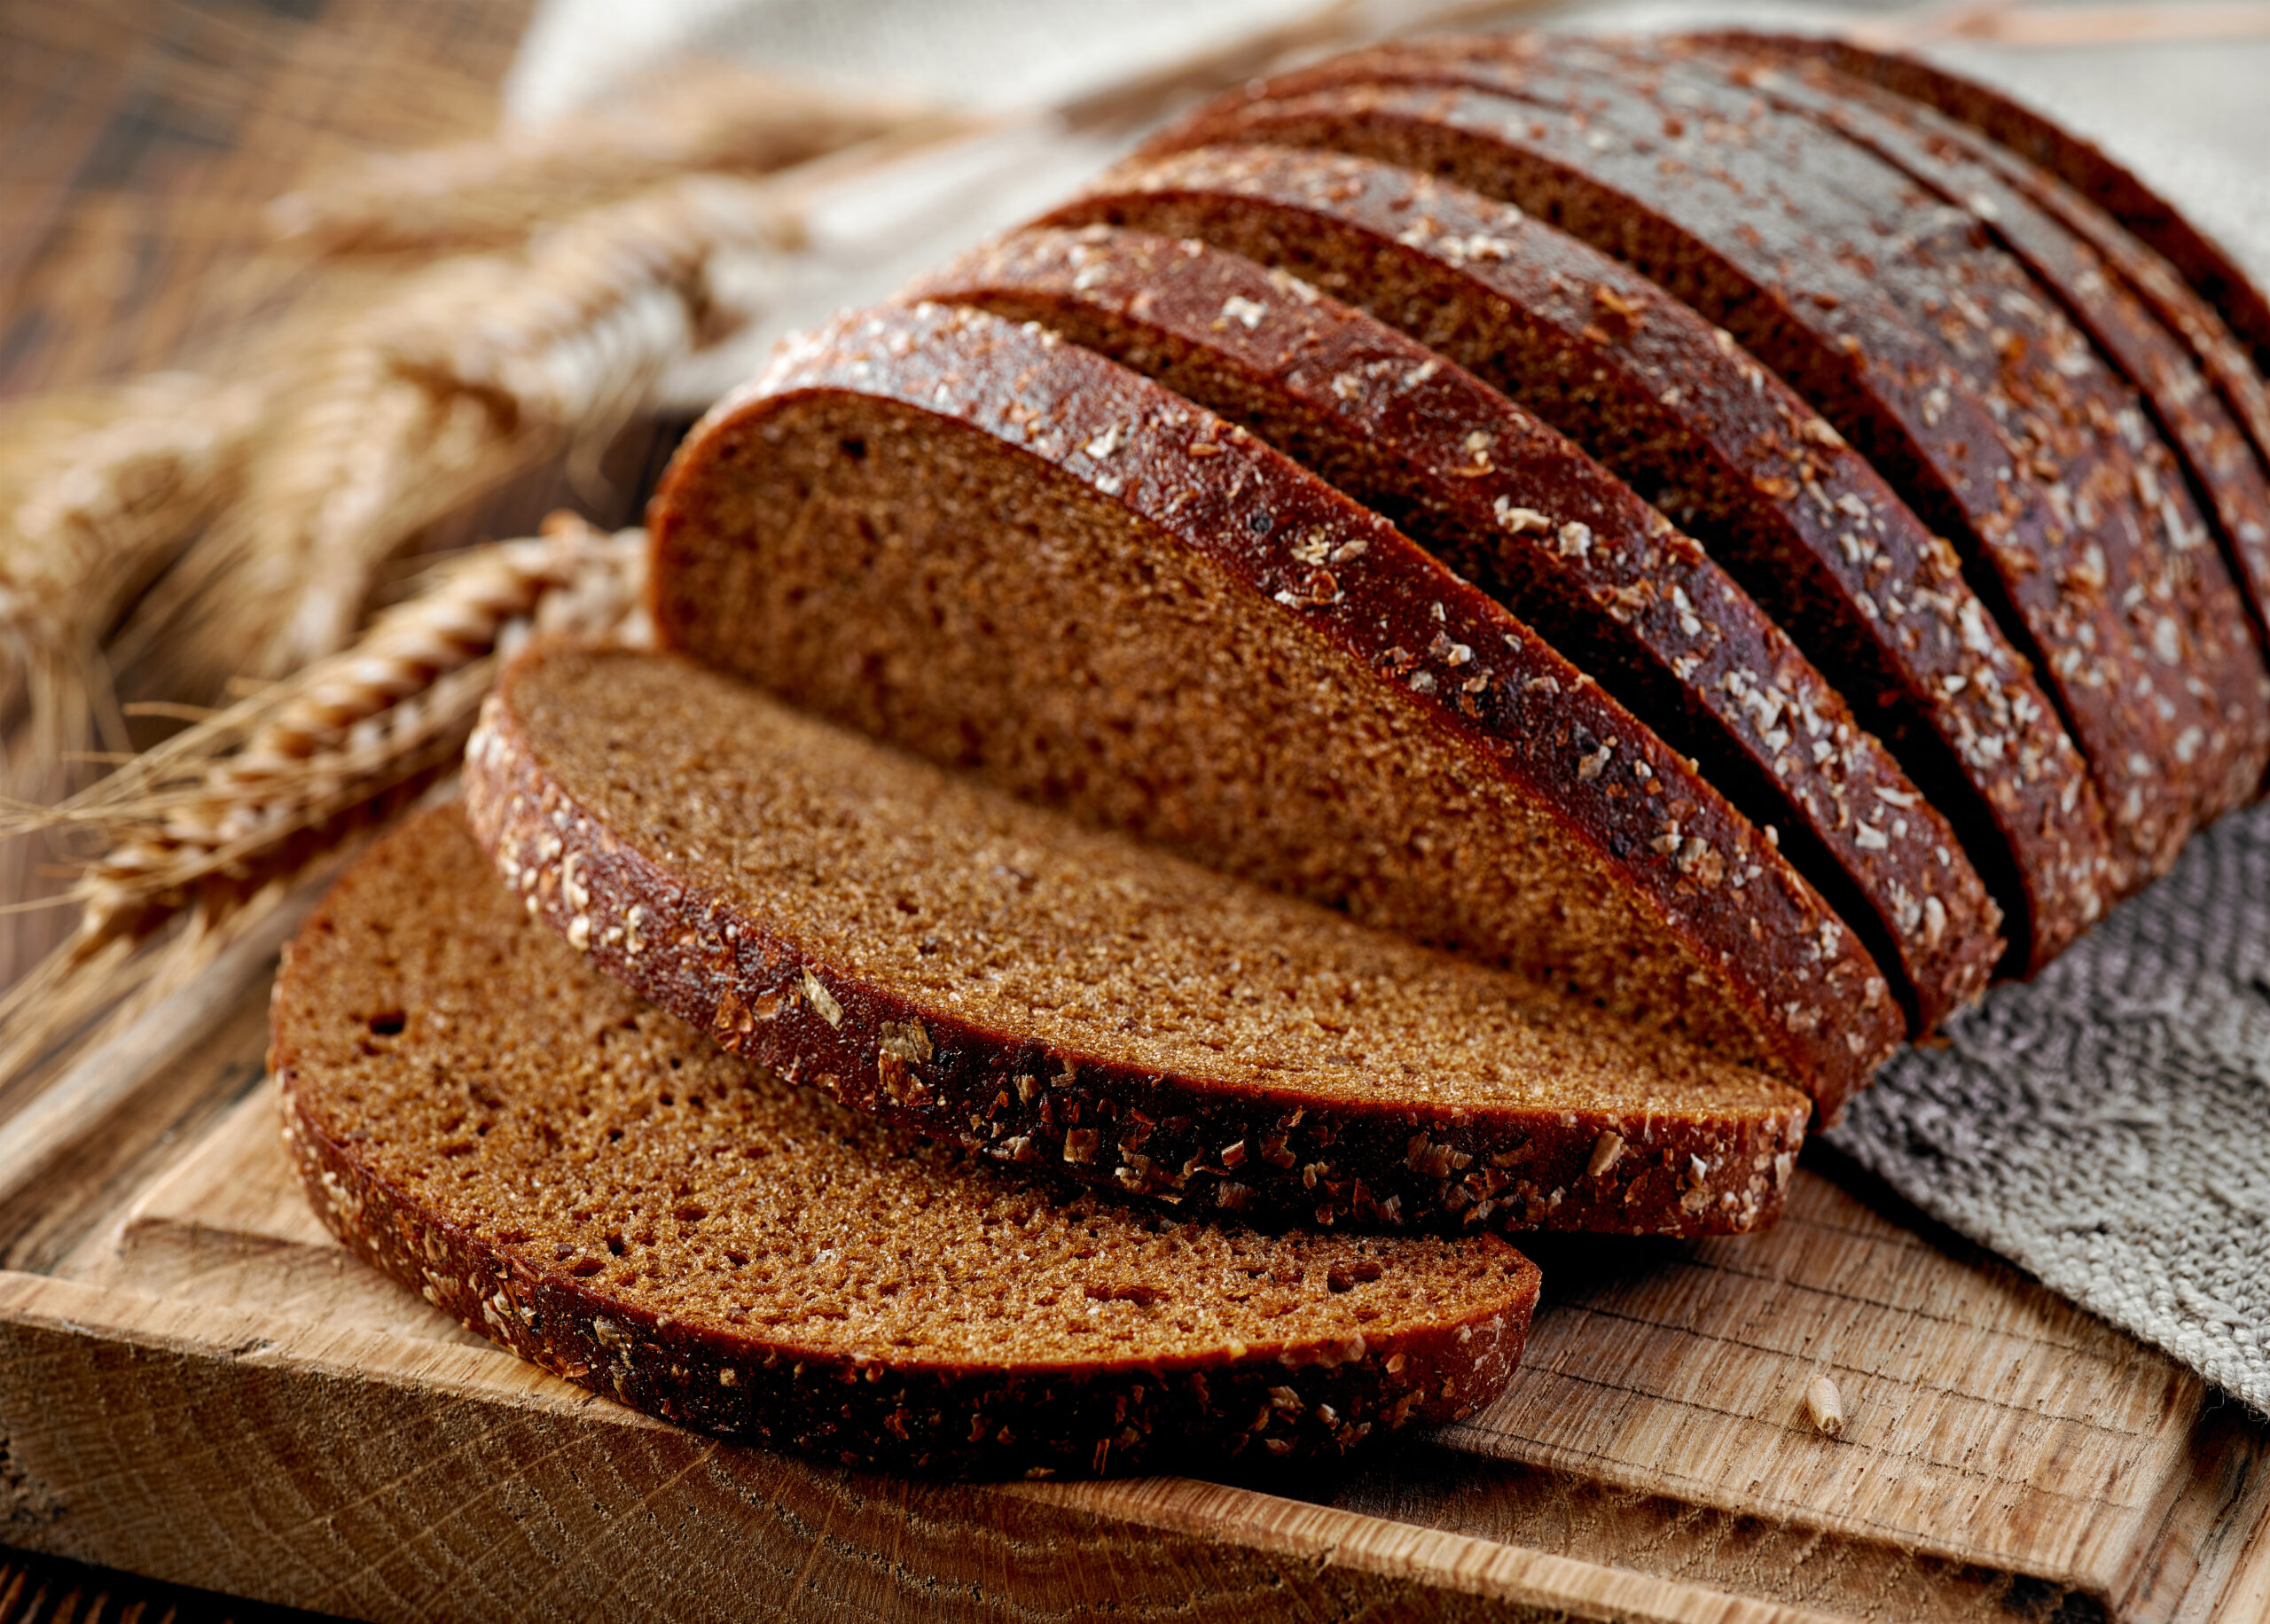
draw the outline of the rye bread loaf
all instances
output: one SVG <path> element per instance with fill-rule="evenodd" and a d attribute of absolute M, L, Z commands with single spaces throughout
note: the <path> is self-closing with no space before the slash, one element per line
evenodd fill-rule
<path fill-rule="evenodd" d="M 2047 150 L 2065 152 L 2062 168 L 2097 177 L 2089 189 L 2129 197 L 2155 238 L 2193 243 L 2201 252 L 2185 258 L 2196 265 L 2203 255 L 2223 264 L 2202 277 L 2218 290 L 2244 289 L 2235 306 L 2270 308 L 2217 248 L 2156 199 L 2149 200 L 2094 147 L 2066 136 L 2000 95 L 1923 63 L 1870 51 L 1849 42 L 1725 30 L 1648 39 L 1649 51 L 1730 55 L 1725 69 L 1734 82 L 1748 84 L 1743 59 L 1764 56 L 1805 71 L 1808 81 L 1836 102 L 1860 99 L 1923 132 L 1935 157 L 1954 152 L 1989 168 L 2103 259 L 2189 346 L 2258 452 L 2270 457 L 2270 398 L 2258 367 L 2221 313 L 2161 254 L 2062 174 L 2026 154 Z M 1535 36 L 1450 37 L 1411 42 L 1339 56 L 1269 82 L 1274 94 L 1374 82 L 1454 82 L 1471 80 L 1474 59 L 1533 55 Z M 1935 103 L 1961 105 L 1974 121 L 1968 123 Z M 2023 152 L 1999 144 L 1989 126 L 2014 138 Z"/>
<path fill-rule="evenodd" d="M 2135 387 L 2188 473 L 2195 501 L 2214 523 L 2227 567 L 2246 597 L 2258 646 L 2270 647 L 2270 403 L 2226 328 L 2167 268 L 2107 218 L 2089 231 L 2070 223 L 2091 207 L 2060 181 L 1966 126 L 1821 62 L 1760 44 L 1665 42 L 1663 49 L 1702 51 L 1732 81 L 1863 145 L 1924 188 L 1951 211 L 1962 229 L 1984 232 L 2019 259 Z M 2233 408 L 2234 400 L 2256 420 L 2253 434 Z"/>
<path fill-rule="evenodd" d="M 1533 627 L 1676 750 L 1697 758 L 1703 776 L 1754 823 L 1779 830 L 1781 848 L 1859 933 L 1910 1011 L 1912 1030 L 1926 1031 L 1981 992 L 2002 949 L 1998 913 L 1952 830 L 1819 673 L 1700 547 L 1566 440 L 1473 376 L 1374 319 L 1285 274 L 1189 240 L 1092 226 L 1075 233 L 1037 228 L 1014 234 L 916 282 L 906 296 L 976 306 L 1014 321 L 1035 320 L 1239 424 L 1383 516 Z"/>
<path fill-rule="evenodd" d="M 2143 422 L 2129 391 L 2060 316 L 2035 297 L 2023 270 L 1985 245 L 1916 255 L 1894 221 L 1858 205 L 1889 172 L 1859 149 L 1775 128 L 1773 113 L 1736 100 L 1725 113 L 1669 109 L 1648 93 L 1663 69 L 1590 42 L 1555 38 L 1548 50 L 1491 39 L 1451 68 L 1433 48 L 1397 82 L 1395 51 L 1367 51 L 1343 68 L 1366 82 L 1303 94 L 1301 77 L 1252 87 L 1157 139 L 1152 151 L 1233 140 L 1332 147 L 1442 175 L 1542 215 L 1622 257 L 1739 339 L 1839 427 L 1925 519 L 1955 539 L 2008 632 L 2034 658 L 2098 781 L 2121 888 L 2133 889 L 2164 870 L 2195 827 L 2252 794 L 2270 758 L 2270 682 L 2230 579 L 2156 434 L 2130 441 L 2119 425 Z M 1715 93 L 1699 80 L 1682 88 L 1701 103 Z"/>
<path fill-rule="evenodd" d="M 1771 843 L 1652 734 L 1520 621 L 1381 520 L 1240 429 L 1092 352 L 979 311 L 920 306 L 850 315 L 779 352 L 763 377 L 716 410 L 682 449 L 652 507 L 654 618 L 661 639 L 826 716 L 1218 867 L 1592 997 L 1625 1019 L 1677 1024 L 1800 1085 L 1829 1117 L 1898 1042 L 1904 1021 L 1872 959 Z"/>
<path fill-rule="evenodd" d="M 2087 770 L 2046 697 L 1961 577 L 1959 563 L 1825 422 L 1718 331 L 1617 262 L 1499 203 L 1386 164 L 1331 153 L 1244 148 L 1195 151 L 1123 167 L 1050 217 L 1067 227 L 1101 222 L 1202 240 L 1298 276 L 1472 370 L 1593 455 L 1696 536 L 1814 660 L 1951 823 L 2005 914 L 2018 972 L 2041 964 L 2100 914 L 2106 897 L 2107 834 Z"/>
<path fill-rule="evenodd" d="M 752 686 L 671 656 L 553 646 L 525 654 L 507 670 L 466 754 L 470 824 L 527 909 L 607 972 L 737 1051 L 855 1108 L 1016 1164 L 1158 1198 L 1185 1215 L 1452 1230 L 1546 1227 L 1681 1233 L 1748 1230 L 1772 1220 L 1808 1113 L 1801 1093 L 1671 1033 L 1609 1019 L 1589 1002 L 1353 924 L 1342 915 L 1169 856 L 790 709 Z"/>
<path fill-rule="evenodd" d="M 496 879 L 455 808 L 394 832 L 339 882 L 291 946 L 274 996 L 272 1064 L 282 1087 L 286 1141 L 316 1211 L 347 1246 L 474 1331 L 569 1378 L 674 1422 L 856 1464 L 981 1476 L 1123 1473 L 1236 1459 L 1329 1456 L 1407 1425 L 1466 1414 L 1494 1394 L 1516 1363 L 1537 1290 L 1537 1271 L 1504 1242 L 1261 1232 L 1175 1220 L 1060 1188 L 864 1117 L 723 1052 L 695 1030 L 601 976 L 523 911 Z"/>
<path fill-rule="evenodd" d="M 2168 263 L 2251 347 L 2257 372 L 2270 375 L 2270 300 L 2221 246 L 2116 159 L 2007 93 L 1921 59 L 1880 51 L 1835 37 L 1775 36 L 1778 47 L 1817 55 L 1843 72 L 1867 80 L 1973 128 L 2060 179 Z"/>

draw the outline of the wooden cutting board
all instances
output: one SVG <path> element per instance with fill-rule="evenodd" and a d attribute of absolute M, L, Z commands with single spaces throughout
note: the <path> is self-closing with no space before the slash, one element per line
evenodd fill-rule
<path fill-rule="evenodd" d="M 250 943 L 0 1132 L 0 1541 L 241 1595 L 372 1619 L 601 1616 L 943 1619 L 1234 1611 L 1246 1620 L 1495 1616 L 1679 1620 L 2253 1620 L 2270 1615 L 2270 1431 L 2180 1367 L 1922 1220 L 1831 1157 L 1810 1152 L 1781 1225 L 1766 1236 L 1687 1245 L 1565 1239 L 1536 1247 L 1549 1280 L 1525 1365 L 1503 1399 L 1468 1423 L 1296 1480 L 955 1486 L 858 1474 L 712 1441 L 631 1412 L 494 1349 L 334 1246 L 304 1206 L 282 1158 L 260 1055 L 278 929 Z M 1840 1386 L 1849 1425 L 1834 1441 L 1810 1427 L 1802 1393 L 1820 1372 Z"/>

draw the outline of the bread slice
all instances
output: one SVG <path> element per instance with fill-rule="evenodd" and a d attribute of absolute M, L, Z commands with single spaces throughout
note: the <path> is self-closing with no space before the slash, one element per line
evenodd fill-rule
<path fill-rule="evenodd" d="M 1689 43 L 1719 72 L 1768 100 L 1864 146 L 1941 200 L 1960 229 L 1984 233 L 2022 262 L 2133 386 L 2186 472 L 2195 500 L 2213 524 L 2226 564 L 2245 597 L 2258 647 L 2270 648 L 2270 404 L 2219 321 L 2162 263 L 2153 274 L 2149 252 L 2106 219 L 2094 235 L 2113 247 L 2109 256 L 2069 221 L 2090 207 L 2055 178 L 1996 148 L 1985 136 L 1867 82 L 1838 73 L 1826 63 L 1761 45 Z M 2252 437 L 2228 403 L 2233 393 L 2257 421 Z M 2210 365 L 2224 374 L 2220 388 L 2207 374 Z M 2062 206 L 2038 201 L 2063 192 Z M 2156 301 L 2145 294 L 2146 285 L 2161 290 Z"/>
<path fill-rule="evenodd" d="M 755 681 L 799 706 L 1200 860 L 1590 997 L 1627 1019 L 1676 1025 L 1804 1087 L 1829 1115 L 1898 1042 L 1904 1022 L 1872 960 L 1780 853 L 1679 758 L 1524 625 L 1381 520 L 1233 426 L 1091 352 L 982 312 L 917 306 L 849 316 L 778 355 L 765 377 L 716 410 L 685 447 L 653 505 L 654 620 L 664 642 Z"/>
<path fill-rule="evenodd" d="M 552 647 L 516 660 L 489 705 L 466 762 L 471 826 L 528 908 L 606 971 L 740 1052 L 856 1107 L 1018 1164 L 1166 1200 L 1191 1216 L 1219 1211 L 1258 1221 L 1455 1230 L 1541 1227 L 1681 1233 L 1748 1230 L 1772 1220 L 1807 1114 L 1803 1095 L 1688 1040 L 1609 1018 L 1590 1003 L 1427 949 L 1032 805 L 788 708 L 747 684 L 673 657 Z"/>
<path fill-rule="evenodd" d="M 2106 899 L 2107 835 L 2086 768 L 2048 701 L 1962 579 L 1958 562 L 1828 425 L 1727 338 L 1623 266 L 1503 205 L 1385 164 L 1330 153 L 1241 147 L 1195 151 L 1122 168 L 1050 217 L 1067 227 L 1104 223 L 1201 240 L 1299 276 L 1468 367 L 1567 434 L 1695 534 L 1823 670 L 1950 822 L 2005 913 L 2017 971 L 2039 966 L 2099 915 Z"/>
<path fill-rule="evenodd" d="M 979 1476 L 1124 1473 L 1236 1459 L 1330 1456 L 1405 1425 L 1468 1414 L 1499 1390 L 1516 1363 L 1538 1288 L 1537 1270 L 1502 1240 L 1278 1234 L 1187 1222 L 1066 1191 L 873 1121 L 724 1053 L 696 1031 L 607 980 L 524 912 L 495 878 L 456 808 L 394 832 L 337 884 L 292 945 L 274 995 L 272 1064 L 282 1087 L 286 1141 L 316 1212 L 347 1246 L 481 1334 L 584 1386 L 675 1422 L 843 1462 Z"/>
<path fill-rule="evenodd" d="M 1780 36 L 1775 43 L 1783 48 L 1818 55 L 1845 73 L 1876 83 L 1972 128 L 2067 183 L 2075 192 L 2174 268 L 2208 308 L 2219 313 L 2252 348 L 2256 370 L 2270 375 L 2270 300 L 2222 247 L 2102 148 L 2068 131 L 2010 95 L 1922 59 L 1880 51 L 1836 37 Z"/>
<path fill-rule="evenodd" d="M 1689 79 L 1689 121 L 1648 95 L 1635 54 L 1556 36 L 1548 50 L 1470 58 L 1453 83 L 1430 61 L 1423 82 L 1367 84 L 1279 100 L 1266 82 L 1160 138 L 1157 148 L 1235 140 L 1330 147 L 1443 175 L 1547 218 L 1626 261 L 1742 340 L 1854 442 L 1922 517 L 1956 542 L 2010 635 L 2035 659 L 2098 782 L 2121 886 L 2133 890 L 2164 871 L 2194 828 L 2251 796 L 2270 761 L 2270 675 L 2247 632 L 2243 607 L 2164 447 L 2148 433 L 2133 446 L 2115 426 L 2141 419 L 2133 397 L 2015 266 L 1990 247 L 1939 244 L 1922 256 L 1901 236 L 1905 201 L 1876 196 L 1883 168 L 1853 147 L 1775 129 L 1772 112 Z"/>
<path fill-rule="evenodd" d="M 1702 775 L 1755 824 L 1777 827 L 1782 848 L 1891 973 L 1916 1031 L 1927 1030 L 1981 992 L 2002 949 L 1996 910 L 1951 829 L 1812 666 L 1696 544 L 1567 441 L 1472 375 L 1375 320 L 1288 276 L 1194 242 L 1094 226 L 1077 232 L 1028 229 L 917 281 L 908 296 L 973 305 L 1012 320 L 1036 320 L 1242 426 L 1381 514 L 1534 627 L 1676 750 L 1698 757 Z"/>

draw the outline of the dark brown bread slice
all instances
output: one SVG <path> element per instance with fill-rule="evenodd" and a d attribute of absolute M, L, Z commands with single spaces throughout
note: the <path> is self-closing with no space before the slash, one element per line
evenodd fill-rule
<path fill-rule="evenodd" d="M 979 311 L 918 306 L 850 315 L 779 354 L 763 379 L 717 410 L 682 451 L 653 507 L 654 621 L 664 640 L 838 721 L 1220 867 L 1593 997 L 1629 1019 L 1679 1023 L 1805 1087 L 1828 1117 L 1897 1042 L 1904 1021 L 1872 959 L 1773 847 L 1672 752 L 1518 620 L 1381 520 L 1241 430 L 1098 355 Z"/>
<path fill-rule="evenodd" d="M 855 1107 L 989 1154 L 1206 1212 L 1340 1225 L 1456 1230 L 1552 1227 L 1682 1233 L 1746 1230 L 1771 1221 L 1808 1112 L 1802 1094 L 1658 1028 L 1614 1020 L 1586 1001 L 1353 924 L 1342 915 L 1191 864 L 790 710 L 753 687 L 673 657 L 557 648 L 523 657 L 506 674 L 466 759 L 471 825 L 528 909 L 610 973 L 743 1054 Z"/>
<path fill-rule="evenodd" d="M 2097 780 L 2113 842 L 2117 880 L 2132 889 L 2164 870 L 2196 826 L 2251 795 L 2270 757 L 2270 675 L 2245 628 L 2244 609 L 2163 443 L 2154 434 L 2133 445 L 2117 430 L 2133 394 L 2033 292 L 2023 269 L 1988 247 L 1918 257 L 1890 223 L 1850 203 L 1888 171 L 1856 147 L 1777 132 L 1767 113 L 1683 119 L 1646 94 L 1650 76 L 1606 48 L 1558 37 L 1546 51 L 1493 42 L 1450 77 L 1429 54 L 1414 79 L 1277 98 L 1266 82 L 1159 138 L 1154 150 L 1230 139 L 1331 147 L 1444 175 L 1546 216 L 1619 255 L 1732 332 L 1858 445 L 1921 514 L 1959 541 L 1977 586 L 2040 667 Z"/>
<path fill-rule="evenodd" d="M 1932 156 L 1864 103 L 1871 96 L 1904 106 L 1875 88 L 1843 81 L 1855 98 L 1848 107 L 1783 78 L 1771 88 L 1753 70 L 1682 39 L 1627 43 L 1611 55 L 1624 79 L 1707 116 L 1743 118 L 1749 179 L 1787 174 L 1808 218 L 1832 230 L 1826 195 L 1835 192 L 1837 219 L 1852 226 L 1865 210 L 1875 236 L 1847 238 L 1896 271 L 1879 278 L 1922 324 L 1951 335 L 1952 349 L 1995 350 L 2008 388 L 1991 402 L 2000 414 L 2042 410 L 2060 387 L 2070 393 L 2060 406 L 2069 422 L 2087 431 L 2105 477 L 2092 482 L 2065 454 L 2064 471 L 2075 491 L 2117 490 L 2157 557 L 2140 551 L 2153 601 L 2194 593 L 2203 605 L 2192 618 L 2219 630 L 2237 625 L 2234 611 L 2244 610 L 2253 660 L 2240 660 L 2236 637 L 2194 641 L 2186 660 L 2215 690 L 2225 714 L 2270 742 L 2270 676 L 2263 668 L 2266 641 L 2255 586 L 2270 565 L 2270 486 L 2248 445 L 2180 347 L 2121 286 L 2075 262 L 2083 250 L 2071 236 L 1981 166 L 1962 170 L 1963 190 L 1949 199 L 1945 171 L 1960 155 Z M 1824 113 L 1851 143 L 1822 140 Z M 2213 571 L 2203 558 L 2203 536 L 2218 544 Z M 2268 741 L 2247 755 L 2270 761 Z M 1991 188 L 1977 215 L 1967 204 Z M 2261 780 L 2236 792 L 2250 800 Z M 2230 802 L 2210 801 L 2209 816 Z"/>
<path fill-rule="evenodd" d="M 1687 763 L 1524 625 L 1370 512 L 1244 432 L 1100 355 L 982 311 L 897 306 L 845 317 L 778 355 L 766 375 L 693 433 L 654 504 L 654 616 L 663 640 L 859 730 L 1242 875 L 1596 998 L 1629 1019 L 1677 1022 L 1806 1088 L 1828 1117 L 1892 1048 L 1905 1024 L 1874 962 L 1794 868 Z"/>
<path fill-rule="evenodd" d="M 2069 223 L 2089 206 L 2056 178 L 1995 147 L 1984 135 L 1812 58 L 1795 56 L 1763 43 L 1733 43 L 1707 47 L 1710 60 L 1734 81 L 1866 146 L 1949 206 L 1956 229 L 1986 232 L 2022 261 L 2137 388 L 2164 437 L 2180 457 L 2198 505 L 2214 521 L 2227 565 L 2245 596 L 2258 647 L 2270 643 L 2270 475 L 2262 455 L 2270 443 L 2270 414 L 2250 368 L 2196 295 L 2161 264 L 2156 274 L 2146 264 L 2150 254 L 2108 219 L 2092 234 Z M 2259 421 L 2253 437 L 2230 407 L 2234 393 Z M 2220 371 L 2228 384 L 2212 385 L 2203 367 Z M 2113 254 L 2100 253 L 2094 241 L 2112 241 Z M 2039 200 L 2066 191 L 2062 207 Z"/>
<path fill-rule="evenodd" d="M 2005 131 L 2029 151 L 2070 148 L 2071 167 L 2093 174 L 2109 160 L 2086 143 L 2078 143 L 1996 93 L 1904 57 L 1876 54 L 1848 42 L 1732 30 L 1650 38 L 1650 50 L 1767 54 L 1787 63 L 1804 63 L 1835 97 L 1867 97 L 1928 134 L 1934 156 L 1954 151 L 1988 167 L 2107 262 L 2171 330 L 2182 334 L 2258 453 L 2270 457 L 2270 397 L 2260 371 L 2219 311 L 2164 259 L 2078 187 L 2023 152 L 1998 144 L 1987 126 Z M 1382 81 L 1412 83 L 1471 82 L 1475 59 L 1533 57 L 1540 43 L 1536 36 L 1448 36 L 1406 42 L 1333 58 L 1266 82 L 1272 96 Z M 2219 261 L 2222 255 L 2164 205 L 2152 199 L 2144 212 L 2167 229 L 2153 235 L 2192 242 Z M 2244 284 L 2243 275 L 2227 264 L 2205 278 L 2217 288 Z M 1964 105 L 1974 121 L 1967 124 L 1933 101 Z M 1555 61 L 1566 59 L 1570 43 L 1562 42 L 1551 51 Z M 2250 286 L 2246 301 L 2270 309 Z M 1885 88 L 1896 81 L 1918 99 Z M 2133 184 L 2123 170 L 2115 192 Z M 1575 42 L 1580 53 L 1598 45 Z M 1681 122 L 1673 113 L 1663 128 Z"/>
<path fill-rule="evenodd" d="M 1915 1031 L 1928 1030 L 1980 992 L 2002 950 L 1999 914 L 1951 829 L 1819 673 L 1698 545 L 1560 435 L 1473 376 L 1381 323 L 1287 275 L 1188 240 L 1093 226 L 1075 233 L 1038 229 L 1016 233 L 915 283 L 907 297 L 973 305 L 1012 320 L 1036 320 L 1238 423 L 1382 515 L 1530 624 L 1674 748 L 1699 758 L 1703 776 L 1755 823 L 1781 831 L 1781 846 L 1894 976 Z"/>
<path fill-rule="evenodd" d="M 346 1245 L 476 1331 L 581 1384 L 680 1424 L 857 1464 L 981 1476 L 1118 1473 L 1254 1457 L 1335 1456 L 1369 1436 L 1470 1412 L 1500 1388 L 1517 1362 L 1538 1285 L 1536 1269 L 1502 1241 L 1262 1233 L 1177 1221 L 1062 1190 L 872 1120 L 736 1058 L 597 972 L 523 911 L 493 877 L 457 808 L 446 808 L 393 833 L 341 879 L 293 943 L 273 1000 L 273 1064 L 283 1089 L 286 1141 L 315 1210 Z"/>
<path fill-rule="evenodd" d="M 2211 309 L 2219 311 L 2252 347 L 2258 371 L 2270 374 L 2270 300 L 2227 252 L 2117 160 L 2009 95 L 1921 59 L 1875 51 L 1843 39 L 1781 36 L 1775 42 L 1788 49 L 1818 54 L 1845 73 L 1873 82 L 1971 127 L 2059 177 L 2174 268 Z"/>
<path fill-rule="evenodd" d="M 2087 770 L 2049 703 L 1964 582 L 1952 550 L 1927 532 L 1840 436 L 1726 336 L 1613 260 L 1477 194 L 1366 159 L 1250 147 L 1194 152 L 1123 168 L 1052 217 L 1069 226 L 1103 221 L 1207 242 L 1300 276 L 1478 373 L 1598 457 L 1695 535 L 1826 673 L 1954 827 L 2005 913 L 2018 971 L 2038 967 L 2098 916 L 2106 897 L 2106 834 Z"/>

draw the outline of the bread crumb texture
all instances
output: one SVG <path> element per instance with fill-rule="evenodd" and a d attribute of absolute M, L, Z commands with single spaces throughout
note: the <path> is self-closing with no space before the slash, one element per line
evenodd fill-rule
<path fill-rule="evenodd" d="M 1187 1222 L 1050 1184 L 858 1114 L 733 1057 L 607 978 L 513 902 L 452 808 L 398 830 L 342 880 L 295 941 L 274 1003 L 275 1064 L 286 1094 L 286 1138 L 317 1211 L 347 1244 L 474 1329 L 574 1379 L 676 1421 L 864 1462 L 989 1475 L 1132 1472 L 1174 1461 L 1335 1452 L 1405 1424 L 1466 1415 L 1501 1387 L 1515 1363 L 1537 1289 L 1536 1269 L 1503 1241 L 1255 1231 Z"/>
<path fill-rule="evenodd" d="M 1382 520 L 1244 432 L 1101 356 L 979 311 L 920 306 L 851 314 L 780 353 L 766 374 L 689 440 L 654 507 L 654 593 L 660 640 L 818 714 L 1014 792 L 1397 932 L 1577 991 L 1631 1022 L 1678 1027 L 1804 1087 L 1827 1118 L 1898 1042 L 1905 1023 L 1875 962 L 1782 855 L 1689 765 L 1522 622 Z"/>
<path fill-rule="evenodd" d="M 583 935 L 601 964 L 735 1049 L 858 1105 L 1018 1162 L 1035 1160 L 1118 1188 L 1240 1213 L 1392 1227 L 1418 1222 L 1692 1232 L 1757 1227 L 1775 1214 L 1806 1116 L 1801 1093 L 1687 1038 L 1602 1018 L 1593 1003 L 1402 939 L 1075 821 L 794 711 L 744 683 L 672 657 L 556 645 L 531 650 L 510 671 L 468 755 L 470 816 L 506 879 L 571 942 Z M 1585 1175 L 1592 1144 L 1609 1129 L 1634 1147 L 1611 1175 Z"/>

